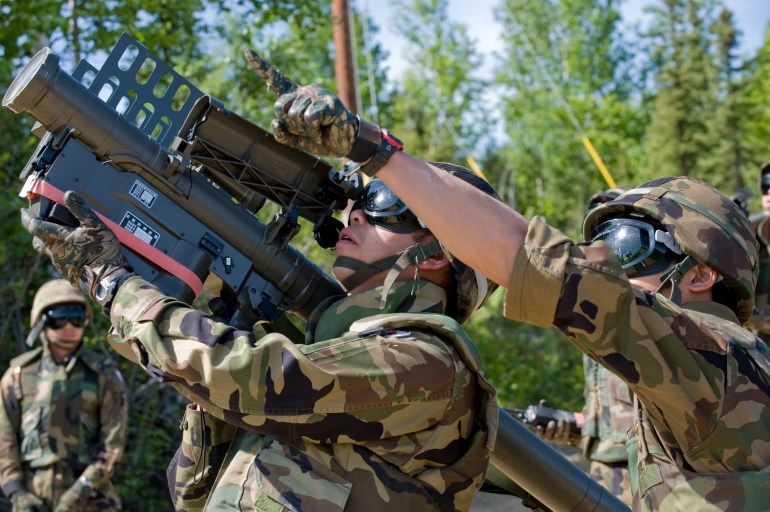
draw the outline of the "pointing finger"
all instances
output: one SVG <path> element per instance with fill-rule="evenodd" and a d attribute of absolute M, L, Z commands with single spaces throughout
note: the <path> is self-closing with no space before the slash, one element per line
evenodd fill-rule
<path fill-rule="evenodd" d="M 292 91 L 299 87 L 298 85 L 266 61 L 258 54 L 248 48 L 244 53 L 246 59 L 252 69 L 265 80 L 269 89 L 277 95 L 281 95 Z"/>

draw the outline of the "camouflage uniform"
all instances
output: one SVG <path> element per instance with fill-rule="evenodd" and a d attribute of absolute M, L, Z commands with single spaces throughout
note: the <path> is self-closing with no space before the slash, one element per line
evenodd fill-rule
<path fill-rule="evenodd" d="M 582 431 L 583 454 L 590 463 L 589 473 L 595 480 L 627 504 L 631 504 L 631 487 L 627 453 L 625 443 L 628 432 L 633 426 L 634 411 L 631 394 L 627 384 L 617 376 L 587 356 L 583 356 L 583 362 L 585 381 L 584 393 L 585 403 L 584 411 L 585 421 Z"/>
<path fill-rule="evenodd" d="M 505 313 L 511 319 L 527 321 L 539 326 L 556 325 L 576 346 L 626 381 L 641 407 L 634 429 L 638 437 L 629 444 L 629 465 L 639 478 L 633 477 L 635 509 L 648 510 L 738 511 L 767 509 L 770 484 L 770 356 L 767 346 L 740 326 L 738 315 L 717 302 L 697 302 L 679 306 L 663 297 L 632 286 L 612 251 L 604 242 L 577 245 L 537 216 L 532 220 L 509 282 Z M 645 195 L 627 194 L 626 204 L 665 193 L 652 184 Z M 682 235 L 707 242 L 713 234 L 691 229 Z M 746 319 L 746 307 L 752 304 L 741 296 L 736 310 Z M 753 269 L 740 267 L 736 272 L 748 281 Z M 722 208 L 722 204 L 705 204 L 706 209 Z M 682 208 L 667 213 L 677 219 Z M 745 241 L 751 233 L 739 233 Z"/>
<path fill-rule="evenodd" d="M 125 382 L 111 360 L 81 346 L 64 364 L 56 364 L 45 342 L 43 346 L 22 354 L 12 360 L 0 383 L 2 402 L 0 409 L 0 484 L 7 497 L 17 490 L 26 489 L 45 501 L 52 511 L 63 493 L 81 476 L 91 481 L 94 490 L 85 511 L 121 510 L 120 499 L 110 479 L 125 448 L 128 420 Z"/>
<path fill-rule="evenodd" d="M 117 337 L 111 339 L 113 347 L 164 380 L 202 407 L 190 406 L 183 422 L 183 443 L 168 470 L 170 490 L 177 510 L 308 510 L 317 511 L 468 510 L 474 492 L 481 486 L 496 431 L 497 411 L 493 388 L 483 379 L 475 350 L 457 322 L 441 314 L 447 302 L 442 289 L 426 281 L 397 283 L 390 292 L 385 311 L 379 309 L 381 287 L 344 298 L 320 315 L 313 345 L 296 345 L 278 332 L 260 338 L 211 319 L 164 294 L 137 276 L 122 283 L 111 309 L 111 318 Z"/>
<path fill-rule="evenodd" d="M 770 304 L 768 300 L 770 296 L 770 255 L 768 251 L 767 244 L 769 237 L 767 232 L 770 231 L 770 217 L 764 213 L 759 213 L 750 217 L 752 227 L 757 235 L 757 239 L 759 243 L 759 274 L 756 287 L 755 300 L 755 306 L 752 316 L 747 325 L 751 329 L 766 342 L 770 339 Z"/>

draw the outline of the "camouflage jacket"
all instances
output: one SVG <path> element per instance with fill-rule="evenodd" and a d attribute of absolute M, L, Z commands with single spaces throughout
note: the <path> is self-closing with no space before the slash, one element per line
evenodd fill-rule
<path fill-rule="evenodd" d="M 2 404 L 0 409 L 0 485 L 7 496 L 22 487 L 33 492 L 32 481 L 34 474 L 51 469 L 47 474 L 55 476 L 52 481 L 42 484 L 35 479 L 34 490 L 40 497 L 55 503 L 60 495 L 81 475 L 90 480 L 96 490 L 107 485 L 125 448 L 128 423 L 128 407 L 125 382 L 112 360 L 81 346 L 64 364 L 56 364 L 45 344 L 13 359 L 1 380 Z"/>
<path fill-rule="evenodd" d="M 752 215 L 751 221 L 759 242 L 759 272 L 755 292 L 755 304 L 753 313 L 747 325 L 751 329 L 767 342 L 770 338 L 770 301 L 768 300 L 770 296 L 770 254 L 768 250 L 767 243 L 768 231 L 770 227 L 770 217 L 763 213 Z"/>
<path fill-rule="evenodd" d="M 626 442 L 627 434 L 633 426 L 634 411 L 631 394 L 627 385 L 624 381 L 588 356 L 583 356 L 583 364 L 585 381 L 584 394 L 585 404 L 584 408 L 585 422 L 582 430 L 584 455 L 588 460 L 611 463 L 627 461 Z"/>
<path fill-rule="evenodd" d="M 310 510 L 315 511 L 468 510 L 474 490 L 480 488 L 496 431 L 497 411 L 493 388 L 481 377 L 478 356 L 457 322 L 439 314 L 446 303 L 442 289 L 421 281 L 412 295 L 413 282 L 396 285 L 389 295 L 385 311 L 378 310 L 379 288 L 341 299 L 319 317 L 313 345 L 297 345 L 277 332 L 261 338 L 218 322 L 166 296 L 140 278 L 130 278 L 119 289 L 110 315 L 118 337 L 111 343 L 125 354 L 126 344 L 148 371 L 168 381 L 198 405 L 190 407 L 183 423 L 183 444 L 169 468 L 170 490 L 178 510 Z"/>
<path fill-rule="evenodd" d="M 642 502 L 635 502 L 635 509 L 678 510 L 758 510 L 766 506 L 770 479 L 770 354 L 766 344 L 738 325 L 734 313 L 717 303 L 693 303 L 682 309 L 661 296 L 632 287 L 609 247 L 603 243 L 575 245 L 568 238 L 536 217 L 531 223 L 522 250 L 518 253 L 506 301 L 506 316 L 541 326 L 554 325 L 562 330 L 577 347 L 625 380 L 641 404 L 644 418 L 659 444 L 653 455 L 641 441 L 634 452 L 642 469 L 637 481 Z M 667 493 L 674 497 L 687 495 L 678 505 L 664 499 Z M 678 470 L 679 480 L 660 478 Z M 644 428 L 638 422 L 634 429 Z"/>

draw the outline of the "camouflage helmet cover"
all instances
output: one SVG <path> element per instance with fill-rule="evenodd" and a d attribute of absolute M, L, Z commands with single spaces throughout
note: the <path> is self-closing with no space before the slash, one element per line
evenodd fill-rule
<path fill-rule="evenodd" d="M 589 208 L 594 207 L 607 202 L 611 200 L 615 199 L 626 190 L 623 188 L 617 187 L 609 189 L 596 193 L 590 197 L 588 202 Z"/>
<path fill-rule="evenodd" d="M 90 305 L 81 291 L 75 288 L 66 279 L 56 279 L 47 282 L 38 289 L 33 300 L 30 317 L 30 325 L 33 326 L 38 323 L 44 313 L 53 306 L 60 304 L 82 304 L 86 311 L 86 316 L 90 322 L 92 315 Z"/>
<path fill-rule="evenodd" d="M 656 220 L 671 234 L 687 255 L 715 269 L 724 279 L 724 283 L 732 292 L 737 300 L 735 312 L 742 324 L 751 316 L 754 302 L 755 286 L 758 274 L 758 244 L 749 220 L 732 200 L 702 181 L 687 177 L 667 177 L 645 183 L 622 194 L 615 199 L 592 210 L 586 218 L 583 227 L 584 238 L 588 240 L 594 228 L 604 221 L 633 211 Z"/>
<path fill-rule="evenodd" d="M 451 265 L 456 286 L 456 308 L 454 316 L 458 322 L 463 323 L 478 309 L 486 302 L 493 292 L 497 289 L 498 285 L 453 256 L 442 244 L 442 248 Z M 429 162 L 433 166 L 446 171 L 496 199 L 501 200 L 491 185 L 485 180 L 469 169 L 453 164 L 441 162 Z"/>

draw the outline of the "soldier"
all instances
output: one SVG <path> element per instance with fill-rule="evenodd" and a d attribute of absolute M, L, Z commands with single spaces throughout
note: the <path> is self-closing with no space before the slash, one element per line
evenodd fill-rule
<path fill-rule="evenodd" d="M 497 428 L 497 407 L 493 388 L 483 379 L 475 349 L 460 326 L 489 296 L 496 286 L 442 249 L 441 244 L 380 180 L 370 182 L 352 207 L 347 227 L 340 232 L 333 272 L 348 290 L 348 296 L 333 298 L 310 317 L 308 334 L 311 344 L 297 345 L 278 332 L 256 339 L 252 332 L 239 331 L 175 300 L 129 271 L 116 238 L 74 192 L 66 193 L 66 204 L 82 225 L 73 229 L 42 221 L 22 210 L 23 225 L 35 236 L 35 248 L 50 256 L 56 267 L 99 301 L 112 320 L 119 350 L 129 344 L 136 359 L 153 375 L 172 384 L 195 403 L 188 408 L 183 424 L 183 443 L 169 469 L 170 491 L 177 510 L 388 510 L 467 510 L 483 479 Z M 489 185 L 466 169 L 446 164 L 435 164 L 487 194 L 495 194 Z"/>
<path fill-rule="evenodd" d="M 759 274 L 757 282 L 754 311 L 747 325 L 759 336 L 767 342 L 770 337 L 770 304 L 767 299 L 770 295 L 770 252 L 768 248 L 770 241 L 770 161 L 760 168 L 759 188 L 760 190 L 762 211 L 749 217 L 759 243 Z"/>
<path fill-rule="evenodd" d="M 705 183 L 688 177 L 658 179 L 642 184 L 590 212 L 583 229 L 587 244 L 577 244 L 536 216 L 531 222 L 506 205 L 489 198 L 435 167 L 405 153 L 392 134 L 351 114 L 333 94 L 315 85 L 299 87 L 249 50 L 246 59 L 279 96 L 272 125 L 278 141 L 322 155 L 348 158 L 361 163 L 360 171 L 380 178 L 417 214 L 453 254 L 508 289 L 504 314 L 511 319 L 559 328 L 579 349 L 623 379 L 634 394 L 637 414 L 629 452 L 635 510 L 766 510 L 770 475 L 770 352 L 762 341 L 741 326 L 751 316 L 758 265 L 756 239 L 747 218 L 733 201 Z"/>
<path fill-rule="evenodd" d="M 35 295 L 30 316 L 31 333 L 27 340 L 31 346 L 39 336 L 42 345 L 13 359 L 0 382 L 2 401 L 0 408 L 0 485 L 13 504 L 13 512 L 54 510 L 58 512 L 121 510 L 121 501 L 110 479 L 125 448 L 128 420 L 128 408 L 125 384 L 120 373 L 111 360 L 84 347 L 82 342 L 85 324 L 91 319 L 91 307 L 81 292 L 73 288 L 67 280 L 57 279 L 45 283 Z"/>

